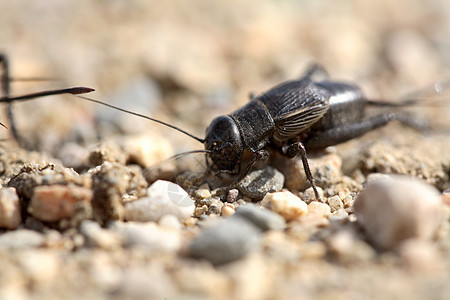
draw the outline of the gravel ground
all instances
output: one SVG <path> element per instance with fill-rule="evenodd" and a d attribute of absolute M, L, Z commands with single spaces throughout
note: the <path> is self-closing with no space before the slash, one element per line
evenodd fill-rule
<path fill-rule="evenodd" d="M 217 3 L 206 1 L 151 1 L 105 2 L 48 0 L 29 3 L 10 1 L 0 3 L 0 51 L 9 54 L 12 78 L 41 77 L 53 80 L 11 83 L 11 95 L 67 86 L 87 86 L 97 89 L 91 97 L 170 122 L 200 137 L 214 116 L 230 112 L 246 103 L 250 92 L 259 93 L 285 80 L 299 77 L 311 62 L 323 63 L 332 77 L 357 83 L 370 99 L 400 100 L 413 91 L 412 98 L 424 98 L 417 106 L 406 110 L 419 118 L 429 120 L 432 130 L 423 134 L 396 123 L 320 153 L 308 153 L 313 174 L 324 202 L 317 202 L 308 183 L 300 160 L 284 158 L 273 152 L 268 162 L 249 174 L 237 188 L 225 193 L 221 190 L 231 179 L 208 176 L 202 155 L 193 155 L 159 165 L 174 153 L 202 148 L 197 142 L 162 126 L 69 96 L 53 97 L 13 105 L 18 128 L 24 142 L 14 142 L 10 128 L 0 130 L 3 140 L 0 151 L 0 299 L 414 299 L 450 299 L 450 135 L 448 91 L 444 89 L 442 97 L 420 90 L 450 76 L 450 4 L 445 1 L 346 1 L 236 1 Z"/>

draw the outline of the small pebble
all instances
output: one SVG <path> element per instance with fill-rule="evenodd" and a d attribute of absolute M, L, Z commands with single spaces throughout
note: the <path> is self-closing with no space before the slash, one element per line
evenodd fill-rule
<path fill-rule="evenodd" d="M 0 188 L 0 228 L 12 229 L 16 229 L 20 225 L 22 221 L 21 214 L 21 207 L 19 199 L 16 193 L 15 188 L 11 187 L 7 188 Z"/>
<path fill-rule="evenodd" d="M 93 215 L 94 219 L 102 225 L 106 225 L 111 221 L 124 219 L 124 209 L 122 201 L 124 195 L 128 190 L 130 182 L 132 179 L 131 173 L 127 167 L 117 163 L 104 162 L 102 165 L 95 168 L 92 173 L 92 184 L 94 192 L 94 196 L 92 201 Z"/>
<path fill-rule="evenodd" d="M 333 221 L 334 220 L 336 221 L 346 219 L 348 216 L 349 215 L 347 211 L 345 211 L 342 207 L 341 209 L 334 211 L 329 217 L 329 219 Z"/>
<path fill-rule="evenodd" d="M 317 200 L 313 189 L 312 187 L 308 187 L 303 193 L 303 197 L 302 199 L 307 203 L 309 203 Z M 317 187 L 317 191 L 320 197 L 323 199 L 324 195 L 323 189 L 321 187 Z"/>
<path fill-rule="evenodd" d="M 203 230 L 194 238 L 190 245 L 189 251 L 192 257 L 201 259 L 205 259 L 216 265 L 223 264 L 237 260 L 243 257 L 248 253 L 254 251 L 260 247 L 260 239 L 261 231 L 254 225 L 250 222 L 240 217 L 232 217 L 221 221 L 217 224 Z"/>
<path fill-rule="evenodd" d="M 89 164 L 95 166 L 101 165 L 105 162 L 117 162 L 121 164 L 121 165 L 125 165 L 127 158 L 125 153 L 117 143 L 112 141 L 107 143 L 101 143 L 97 144 L 94 148 L 90 150 L 88 157 Z"/>
<path fill-rule="evenodd" d="M 433 187 L 418 179 L 404 176 L 395 176 L 393 175 L 388 178 L 371 181 L 357 198 L 354 207 L 358 222 L 365 230 L 370 239 L 379 247 L 383 249 L 391 249 L 397 246 L 405 239 L 415 238 L 428 240 L 434 237 L 439 227 L 443 220 L 443 209 L 442 200 L 439 192 Z"/>
<path fill-rule="evenodd" d="M 345 208 L 349 208 L 353 206 L 354 202 L 354 197 L 350 194 L 348 194 L 343 197 L 341 197 L 343 203 Z"/>
<path fill-rule="evenodd" d="M 203 205 L 210 206 L 212 204 L 213 198 L 209 198 L 200 200 L 197 201 L 198 205 Z"/>
<path fill-rule="evenodd" d="M 313 215 L 318 215 L 324 217 L 329 217 L 327 216 L 331 215 L 331 210 L 329 206 L 327 204 L 316 201 L 309 203 L 308 206 L 308 214 L 310 215 L 315 214 Z"/>
<path fill-rule="evenodd" d="M 330 254 L 334 256 L 339 262 L 347 264 L 356 263 L 363 261 L 367 261 L 375 257 L 375 251 L 366 243 L 360 240 L 356 237 L 355 233 L 349 230 L 342 230 L 335 233 L 328 238 L 326 242 L 327 242 L 329 248 Z"/>
<path fill-rule="evenodd" d="M 232 203 L 236 206 L 234 207 L 242 206 L 248 203 L 242 199 L 238 199 L 235 203 Z"/>
<path fill-rule="evenodd" d="M 176 216 L 169 214 L 170 215 L 165 215 L 160 218 L 158 224 L 162 227 L 178 230 L 181 230 L 182 226 L 182 225 Z"/>
<path fill-rule="evenodd" d="M 196 225 L 198 221 L 198 219 L 194 217 L 190 217 L 190 218 L 185 219 L 182 224 L 187 227 L 192 227 Z"/>
<path fill-rule="evenodd" d="M 239 194 L 239 191 L 236 189 L 231 189 L 228 193 L 227 198 L 227 202 L 231 203 L 235 202 L 238 198 Z"/>
<path fill-rule="evenodd" d="M 284 219 L 280 215 L 269 210 L 264 208 L 259 208 L 252 204 L 247 204 L 236 209 L 235 217 L 241 217 L 251 222 L 263 231 L 272 230 L 283 230 L 286 226 Z"/>
<path fill-rule="evenodd" d="M 314 201 L 307 205 L 307 213 L 301 216 L 297 221 L 305 228 L 311 228 L 324 227 L 328 226 L 330 222 L 328 218 L 331 214 L 330 207 L 326 204 L 318 201 Z"/>
<path fill-rule="evenodd" d="M 39 186 L 35 188 L 28 210 L 29 213 L 38 219 L 43 221 L 52 222 L 58 221 L 62 219 L 74 216 L 78 209 L 84 205 L 82 204 L 90 204 L 93 194 L 91 190 L 86 188 L 70 185 L 69 186 L 63 185 L 52 185 L 50 186 Z"/>
<path fill-rule="evenodd" d="M 103 249 L 114 249 L 120 246 L 122 241 L 120 236 L 115 232 L 101 228 L 99 223 L 90 220 L 86 220 L 81 223 L 80 228 L 80 232 L 86 239 L 86 241 L 89 246 L 102 248 Z"/>
<path fill-rule="evenodd" d="M 164 159 L 173 155 L 173 150 L 171 145 L 168 140 L 163 137 L 154 134 L 150 136 L 146 135 L 131 135 L 120 140 L 120 147 L 125 150 L 123 152 L 127 154 L 127 159 L 137 163 L 145 168 L 152 166 L 160 162 Z"/>
<path fill-rule="evenodd" d="M 209 190 L 207 189 L 199 189 L 195 191 L 195 197 L 199 199 L 203 199 L 210 198 L 211 196 L 211 194 Z"/>
<path fill-rule="evenodd" d="M 215 200 L 209 205 L 207 214 L 214 214 L 216 215 L 220 214 L 221 210 L 223 206 L 223 203 L 219 200 Z"/>
<path fill-rule="evenodd" d="M 446 189 L 448 190 L 443 191 L 442 196 L 442 200 L 445 205 L 450 206 L 450 189 Z"/>
<path fill-rule="evenodd" d="M 282 190 L 284 183 L 284 175 L 273 167 L 266 167 L 266 168 L 259 170 L 254 171 L 249 174 L 238 184 L 237 189 L 245 196 L 249 198 L 253 201 L 260 201 L 268 193 L 276 192 Z"/>
<path fill-rule="evenodd" d="M 341 199 L 338 195 L 336 195 L 327 199 L 327 201 L 326 201 L 330 208 L 332 213 L 343 208 L 344 206 L 344 205 Z"/>
<path fill-rule="evenodd" d="M 50 284 L 57 279 L 56 276 L 58 275 L 61 268 L 61 262 L 55 251 L 50 251 L 42 249 L 31 249 L 26 251 L 22 252 L 18 259 L 18 262 L 26 275 L 29 278 L 35 283 L 43 283 Z"/>
<path fill-rule="evenodd" d="M 274 287 L 273 282 L 276 280 L 278 273 L 271 263 L 268 263 L 268 259 L 263 255 L 258 252 L 256 253 L 250 253 L 245 258 L 238 262 L 229 264 L 220 268 L 220 269 L 226 276 L 226 277 L 231 279 L 232 284 L 228 290 L 232 290 L 234 292 L 228 297 L 234 299 L 269 299 L 268 295 L 272 293 Z M 278 293 L 274 298 L 280 298 Z"/>
<path fill-rule="evenodd" d="M 439 252 L 435 245 L 431 242 L 418 239 L 409 239 L 402 242 L 397 251 L 404 265 L 408 268 L 415 271 L 424 272 L 435 271 L 442 267 L 442 257 Z"/>
<path fill-rule="evenodd" d="M 194 214 L 194 216 L 199 218 L 200 217 L 203 215 L 205 215 L 208 210 L 208 206 L 207 205 L 204 205 L 196 207 L 193 214 Z"/>
<path fill-rule="evenodd" d="M 268 193 L 262 201 L 262 205 L 280 215 L 288 222 L 297 218 L 307 213 L 308 211 L 308 205 L 304 202 L 298 197 L 288 191 L 282 191 L 284 192 Z"/>
<path fill-rule="evenodd" d="M 26 229 L 18 229 L 18 230 L 7 232 L 0 235 L 0 249 L 16 249 L 35 248 L 41 246 L 44 242 L 44 236 L 38 232 Z"/>
<path fill-rule="evenodd" d="M 227 217 L 233 215 L 235 213 L 235 209 L 232 207 L 228 205 L 224 205 L 221 210 L 221 215 L 225 217 Z"/>
<path fill-rule="evenodd" d="M 175 252 L 181 249 L 181 236 L 179 231 L 159 226 L 155 223 L 151 222 L 144 223 L 134 222 L 124 222 L 116 221 L 111 224 L 110 228 L 121 235 L 125 246 L 129 247 L 140 246 L 152 251 L 159 252 Z"/>
<path fill-rule="evenodd" d="M 195 207 L 195 203 L 183 189 L 178 185 L 168 181 L 158 180 L 149 187 L 148 192 L 148 196 L 128 203 L 125 206 L 125 219 L 129 221 L 134 221 L 143 222 L 152 221 L 157 222 L 162 216 L 170 214 L 174 215 L 181 221 L 193 215 Z"/>

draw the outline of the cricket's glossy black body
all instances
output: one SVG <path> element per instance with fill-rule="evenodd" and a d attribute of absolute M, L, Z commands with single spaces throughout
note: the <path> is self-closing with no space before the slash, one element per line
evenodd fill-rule
<path fill-rule="evenodd" d="M 319 87 L 328 91 L 330 96 L 329 100 L 329 108 L 326 114 L 317 122 L 311 127 L 311 135 L 315 132 L 322 132 L 329 129 L 346 125 L 356 122 L 363 119 L 367 102 L 361 92 L 359 88 L 353 85 L 328 81 L 323 81 L 315 84 Z"/>
<path fill-rule="evenodd" d="M 382 126 L 394 119 L 401 121 L 410 126 L 415 126 L 414 121 L 402 115 L 391 113 L 378 115 L 365 120 L 365 111 L 367 106 L 376 102 L 366 100 L 358 87 L 354 85 L 326 80 L 314 81 L 313 77 L 316 71 L 325 72 L 319 67 L 315 66 L 307 72 L 303 78 L 283 83 L 256 97 L 252 97 L 250 102 L 238 110 L 226 116 L 221 116 L 213 120 L 206 132 L 205 143 L 205 149 L 210 151 L 211 169 L 218 173 L 225 173 L 240 174 L 235 184 L 250 172 L 255 163 L 268 157 L 267 147 L 275 148 L 288 157 L 294 157 L 300 155 L 308 178 L 318 199 L 319 197 L 309 166 L 305 150 L 314 150 L 321 149 L 347 141 L 360 136 L 374 129 Z M 243 173 L 239 170 L 244 150 L 251 152 L 254 156 Z"/>
<path fill-rule="evenodd" d="M 329 100 L 329 108 L 322 118 L 311 126 L 304 140 L 304 143 L 307 150 L 318 150 L 344 142 L 357 136 L 340 135 L 341 132 L 336 132 L 337 136 L 343 138 L 322 138 L 323 134 L 327 132 L 340 130 L 341 131 L 352 124 L 358 124 L 364 119 L 366 108 L 368 103 L 361 91 L 357 86 L 345 83 L 341 83 L 328 81 L 317 82 L 316 85 L 327 90 L 330 95 Z"/>

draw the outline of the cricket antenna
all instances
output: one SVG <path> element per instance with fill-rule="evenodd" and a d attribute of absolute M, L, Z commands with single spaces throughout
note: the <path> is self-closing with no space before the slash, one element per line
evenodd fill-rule
<path fill-rule="evenodd" d="M 77 95 L 87 93 L 94 91 L 95 90 L 90 88 L 84 87 L 73 87 L 73 88 L 50 90 L 39 92 L 13 97 L 2 97 L 0 98 L 0 102 L 4 102 L 9 103 L 16 101 L 22 101 L 31 100 L 35 98 L 54 95 L 65 94 L 70 94 Z"/>
<path fill-rule="evenodd" d="M 115 109 L 120 111 L 140 117 L 158 123 L 176 130 L 200 142 L 204 144 L 205 140 L 195 136 L 192 134 L 185 131 L 180 128 L 162 121 L 131 111 L 122 108 L 97 100 L 83 96 L 76 96 L 79 98 L 99 104 Z"/>
<path fill-rule="evenodd" d="M 164 160 L 153 167 L 159 167 L 159 165 L 164 164 L 173 160 L 179 159 L 180 158 L 191 154 L 202 153 L 212 153 L 212 151 L 211 150 L 201 149 L 199 150 L 193 150 L 180 153 L 177 154 Z"/>

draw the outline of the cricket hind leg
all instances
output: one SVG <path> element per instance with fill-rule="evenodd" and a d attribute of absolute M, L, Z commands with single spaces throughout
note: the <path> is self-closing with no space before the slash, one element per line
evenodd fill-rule
<path fill-rule="evenodd" d="M 327 130 L 323 132 L 319 132 L 310 137 L 305 140 L 305 145 L 307 149 L 323 149 L 329 146 L 333 146 L 350 140 L 362 136 L 367 133 L 386 125 L 392 120 L 396 120 L 407 126 L 419 131 L 425 131 L 429 129 L 428 123 L 424 120 L 418 119 L 406 114 L 389 113 L 387 114 L 381 114 L 359 122 Z"/>
<path fill-rule="evenodd" d="M 296 157 L 296 156 L 300 155 L 307 179 L 309 182 L 314 192 L 315 196 L 318 201 L 323 202 L 318 192 L 316 184 L 310 168 L 305 147 L 300 141 L 294 141 L 289 143 L 282 146 L 282 153 L 286 156 L 290 158 Z"/>

